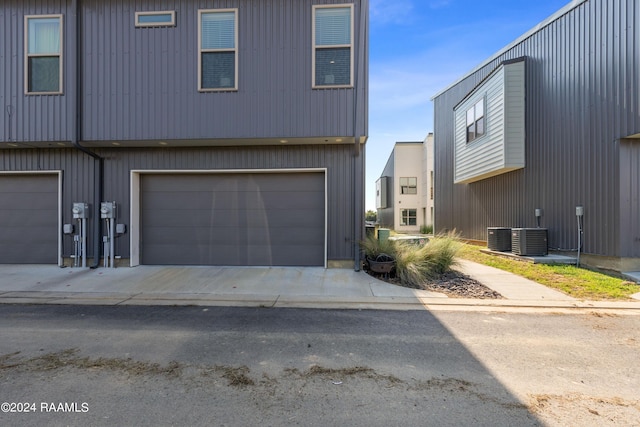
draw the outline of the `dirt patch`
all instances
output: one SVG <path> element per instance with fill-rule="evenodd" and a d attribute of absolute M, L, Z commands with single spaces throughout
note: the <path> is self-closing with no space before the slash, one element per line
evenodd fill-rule
<path fill-rule="evenodd" d="M 358 366 L 349 368 L 339 368 L 341 369 L 326 368 L 318 365 L 314 365 L 304 371 L 300 371 L 296 368 L 290 369 L 285 369 L 285 372 L 299 377 L 309 379 L 307 378 L 319 377 L 338 381 L 348 377 L 356 377 L 377 380 L 383 380 L 392 383 L 401 383 L 402 381 L 396 377 L 391 375 L 383 375 L 376 373 L 372 368 Z"/>
<path fill-rule="evenodd" d="M 589 396 L 578 393 L 564 395 L 553 395 L 543 394 L 530 396 L 530 410 L 543 420 L 559 426 L 592 425 L 605 426 L 640 425 L 640 401 L 631 401 L 618 398 L 609 398 Z M 629 424 L 630 420 L 636 421 Z M 566 416 L 571 413 L 571 417 Z"/>
<path fill-rule="evenodd" d="M 66 349 L 61 351 L 48 353 L 43 355 L 27 359 L 18 358 L 20 352 L 0 356 L 0 369 L 14 368 L 26 371 L 48 371 L 70 367 L 80 369 L 122 371 L 132 376 L 149 375 L 163 375 L 171 378 L 180 376 L 182 368 L 178 362 L 173 361 L 164 366 L 156 363 L 136 361 L 130 358 L 102 358 L 79 357 L 77 349 Z"/>
<path fill-rule="evenodd" d="M 255 385 L 255 382 L 247 375 L 250 373 L 250 369 L 244 365 L 237 367 L 226 366 L 222 366 L 216 365 L 213 369 L 213 371 L 219 374 L 224 378 L 228 380 L 228 385 L 236 387 L 249 386 Z"/>

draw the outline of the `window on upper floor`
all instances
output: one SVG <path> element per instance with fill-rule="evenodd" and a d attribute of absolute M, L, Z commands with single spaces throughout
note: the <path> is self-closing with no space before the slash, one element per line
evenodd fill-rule
<path fill-rule="evenodd" d="M 216 9 L 214 10 L 199 10 L 198 15 L 199 48 L 198 63 L 198 69 L 199 91 L 237 90 L 237 68 L 238 64 L 237 45 L 238 36 L 237 31 L 237 9 Z"/>
<path fill-rule="evenodd" d="M 400 193 L 403 194 L 417 194 L 417 178 L 415 177 L 401 177 L 400 180 Z"/>
<path fill-rule="evenodd" d="M 154 27 L 175 26 L 175 11 L 145 11 L 143 12 L 135 12 L 135 27 Z"/>
<path fill-rule="evenodd" d="M 417 210 L 415 209 L 401 209 L 401 221 L 400 225 L 403 226 L 413 226 L 417 225 Z"/>
<path fill-rule="evenodd" d="M 466 111 L 466 139 L 468 143 L 484 135 L 485 133 L 485 125 L 484 102 L 484 98 L 483 98 Z"/>
<path fill-rule="evenodd" d="M 63 63 L 63 42 L 62 15 L 34 15 L 25 17 L 25 90 L 26 94 L 62 94 L 63 75 L 62 71 Z"/>
<path fill-rule="evenodd" d="M 313 10 L 313 88 L 338 87 L 351 87 L 353 78 L 353 5 L 328 6 L 324 5 L 314 5 Z"/>

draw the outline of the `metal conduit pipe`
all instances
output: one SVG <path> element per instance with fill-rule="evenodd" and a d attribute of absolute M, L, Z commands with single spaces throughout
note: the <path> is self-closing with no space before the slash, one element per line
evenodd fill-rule
<path fill-rule="evenodd" d="M 71 0 L 71 18 L 69 21 L 70 33 L 76 37 L 69 37 L 72 66 L 69 67 L 69 81 L 76 84 L 69 84 L 69 96 L 71 100 L 71 123 L 72 135 L 71 142 L 74 147 L 80 151 L 90 156 L 95 160 L 94 175 L 93 222 L 94 234 L 93 238 L 94 248 L 94 261 L 90 268 L 94 269 L 98 267 L 101 253 L 101 220 L 98 210 L 103 196 L 104 170 L 104 159 L 80 144 L 81 132 L 81 111 L 80 107 L 82 94 L 81 73 L 81 61 L 80 46 L 81 35 L 79 11 L 79 0 Z"/>
<path fill-rule="evenodd" d="M 363 180 L 364 170 L 364 153 L 361 153 L 361 149 L 362 137 L 359 133 L 359 115 L 358 113 L 359 99 L 362 89 L 359 85 L 360 81 L 360 74 L 364 65 L 366 56 L 365 48 L 367 43 L 367 28 L 368 0 L 361 0 L 359 6 L 360 18 L 358 31 L 355 35 L 356 39 L 354 45 L 358 47 L 358 57 L 354 65 L 354 95 L 353 126 L 354 142 L 353 165 L 353 180 L 352 187 L 354 191 L 354 214 L 353 218 L 354 254 L 354 270 L 359 272 L 361 268 L 360 247 L 359 241 L 362 237 L 364 210 L 364 191 L 362 191 L 364 184 Z M 364 117 L 362 126 L 365 126 Z"/>

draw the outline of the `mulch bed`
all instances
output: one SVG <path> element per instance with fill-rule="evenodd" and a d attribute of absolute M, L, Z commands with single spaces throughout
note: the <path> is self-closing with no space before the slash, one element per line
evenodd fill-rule
<path fill-rule="evenodd" d="M 503 299 L 503 296 L 474 279 L 456 270 L 451 270 L 441 275 L 436 279 L 423 283 L 419 289 L 443 293 L 450 297 L 457 298 L 497 299 Z M 379 279 L 395 285 L 413 288 L 416 288 L 400 283 L 399 279 L 394 276 L 388 276 L 377 274 L 368 269 L 367 273 Z"/>

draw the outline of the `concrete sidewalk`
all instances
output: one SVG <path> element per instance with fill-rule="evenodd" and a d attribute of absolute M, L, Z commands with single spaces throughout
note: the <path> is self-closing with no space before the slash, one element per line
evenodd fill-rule
<path fill-rule="evenodd" d="M 63 268 L 40 265 L 0 265 L 0 303 L 19 304 L 149 305 L 248 306 L 371 309 L 446 309 L 485 310 L 527 308 L 543 308 L 555 311 L 580 308 L 640 311 L 640 302 L 580 301 L 513 274 L 461 259 L 457 269 L 502 294 L 506 299 L 493 300 L 450 298 L 444 294 L 401 287 L 378 280 L 363 272 L 341 269 L 275 267 L 141 266 L 132 268 L 100 269 Z"/>

